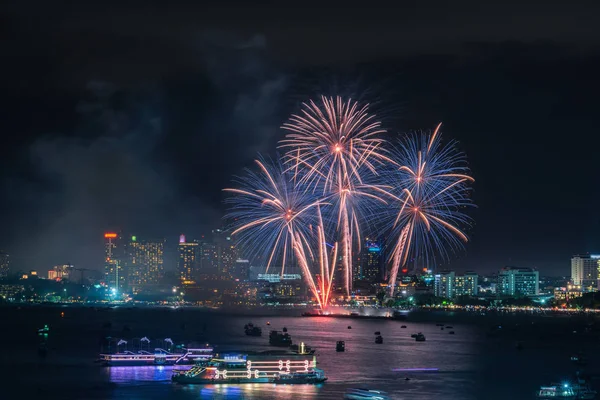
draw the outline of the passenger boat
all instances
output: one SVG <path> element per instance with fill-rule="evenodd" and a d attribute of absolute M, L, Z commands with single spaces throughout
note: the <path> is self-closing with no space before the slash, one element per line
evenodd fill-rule
<path fill-rule="evenodd" d="M 349 389 L 344 395 L 344 399 L 349 400 L 388 400 L 392 399 L 387 395 L 387 393 L 382 391 L 365 389 L 356 388 L 354 389 Z"/>
<path fill-rule="evenodd" d="M 172 353 L 162 349 L 155 349 L 154 353 L 142 350 L 137 352 L 127 351 L 111 354 L 100 354 L 98 362 L 106 366 L 141 366 L 187 364 L 193 364 L 200 360 L 210 360 L 213 356 L 213 349 L 209 347 L 192 349 L 194 348 L 183 349 L 183 353 Z"/>
<path fill-rule="evenodd" d="M 187 371 L 174 371 L 171 381 L 182 384 L 204 384 L 227 383 L 275 383 L 277 379 L 282 383 L 317 383 L 315 380 L 317 376 L 321 379 L 325 377 L 321 370 L 316 370 L 316 357 L 311 355 L 302 355 L 284 351 L 270 351 L 255 353 L 230 353 L 217 356 L 208 361 L 201 361 Z M 289 375 L 293 375 L 293 380 L 282 382 L 287 379 L 291 379 Z M 294 375 L 299 373 L 305 375 Z"/>

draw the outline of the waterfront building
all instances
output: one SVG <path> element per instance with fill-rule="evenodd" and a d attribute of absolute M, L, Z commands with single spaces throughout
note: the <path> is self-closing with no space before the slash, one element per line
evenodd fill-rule
<path fill-rule="evenodd" d="M 123 259 L 124 259 L 125 244 L 122 235 L 112 232 L 104 234 L 105 259 L 104 264 L 104 277 L 106 286 L 109 288 L 112 294 L 121 293 L 126 286 L 126 276 L 124 268 L 125 264 Z"/>
<path fill-rule="evenodd" d="M 9 254 L 0 250 L 0 280 L 1 278 L 5 278 L 8 276 L 9 272 L 9 267 L 10 261 Z"/>
<path fill-rule="evenodd" d="M 160 284 L 164 271 L 164 249 L 165 239 L 155 240 L 146 240 L 140 239 L 136 236 L 131 236 L 130 240 L 127 247 L 127 259 L 126 263 L 127 277 L 127 283 L 129 291 L 135 294 L 139 292 L 143 286 Z"/>
<path fill-rule="evenodd" d="M 539 272 L 531 268 L 506 267 L 499 271 L 498 275 L 497 294 L 500 296 L 508 296 L 512 297 L 525 296 L 533 296 L 539 294 Z"/>
<path fill-rule="evenodd" d="M 454 279 L 455 281 L 455 296 L 477 296 L 478 292 L 478 274 L 474 272 L 467 272 L 463 275 L 456 275 Z"/>
<path fill-rule="evenodd" d="M 190 282 L 197 278 L 197 259 L 199 243 L 195 241 L 187 243 L 185 235 L 181 234 L 179 239 L 178 250 L 178 262 L 177 266 L 181 283 L 182 282 Z"/>
<path fill-rule="evenodd" d="M 14 301 L 18 295 L 24 291 L 25 289 L 23 285 L 17 284 L 0 284 L 0 297 L 1 297 L 5 300 L 10 301 Z"/>
<path fill-rule="evenodd" d="M 442 271 L 434 276 L 434 295 L 440 297 L 449 298 L 453 298 L 455 295 L 455 271 Z"/>
<path fill-rule="evenodd" d="M 575 285 L 569 284 L 565 287 L 556 287 L 554 290 L 554 297 L 556 301 L 562 301 L 567 302 L 577 298 L 582 297 L 583 293 L 584 293 L 583 289 L 581 285 Z"/>
<path fill-rule="evenodd" d="M 599 275 L 598 272 L 600 268 L 600 255 L 581 254 L 579 255 L 574 255 L 571 259 L 571 280 L 573 285 L 579 285 L 583 287 L 585 291 L 595 290 L 598 286 L 598 279 Z"/>

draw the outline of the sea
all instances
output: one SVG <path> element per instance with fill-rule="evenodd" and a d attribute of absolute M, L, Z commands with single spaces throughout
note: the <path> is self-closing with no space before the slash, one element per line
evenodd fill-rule
<path fill-rule="evenodd" d="M 197 309 L 158 307 L 84 307 L 12 306 L 0 308 L 0 399 L 126 399 L 130 400 L 263 399 L 341 399 L 349 388 L 367 388 L 385 391 L 391 399 L 533 399 L 540 385 L 564 382 L 572 378 L 578 370 L 586 374 L 597 389 L 596 377 L 600 374 L 597 360 L 600 348 L 600 335 L 594 318 L 579 315 L 558 316 L 533 313 L 476 315 L 454 312 L 410 312 L 406 320 L 350 319 L 303 317 L 297 312 L 254 313 L 250 310 L 230 313 Z M 105 367 L 95 363 L 105 337 L 132 339 L 145 337 L 155 340 L 169 338 L 178 344 L 202 339 L 221 352 L 236 350 L 270 350 L 267 332 L 285 327 L 295 342 L 316 348 L 318 367 L 325 371 L 328 381 L 320 385 L 231 384 L 201 385 L 179 385 L 171 382 L 172 367 Z M 47 355 L 43 358 L 38 351 L 40 340 L 36 330 L 48 324 Z M 250 322 L 263 328 L 263 337 L 245 336 L 244 325 Z M 590 364 L 583 367 L 571 363 L 570 356 L 584 353 Z M 416 342 L 410 335 L 421 331 L 426 337 L 426 342 Z M 336 352 L 336 341 L 345 340 L 346 352 Z M 383 344 L 375 344 L 375 334 L 381 332 Z"/>

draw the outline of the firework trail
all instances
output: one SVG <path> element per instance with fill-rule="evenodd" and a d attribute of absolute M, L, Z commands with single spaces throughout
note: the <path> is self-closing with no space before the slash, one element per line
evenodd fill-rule
<path fill-rule="evenodd" d="M 470 219 L 463 211 L 465 207 L 473 205 L 470 199 L 470 184 L 474 181 L 467 166 L 465 155 L 457 151 L 455 143 L 441 144 L 440 123 L 432 134 L 413 134 L 406 137 L 393 152 L 393 157 L 399 167 L 395 168 L 393 179 L 398 183 L 396 197 L 397 211 L 393 225 L 393 231 L 398 239 L 392 255 L 389 285 L 392 295 L 399 267 L 404 265 L 409 257 L 422 258 L 428 261 L 433 261 L 437 253 L 444 258 L 448 256 L 446 248 L 459 249 L 469 240 L 460 227 L 470 223 Z"/>
<path fill-rule="evenodd" d="M 368 179 L 378 174 L 377 168 L 385 162 L 394 162 L 388 157 L 384 146 L 385 140 L 379 136 L 385 132 L 374 116 L 368 113 L 368 105 L 360 107 L 358 103 L 350 100 L 344 102 L 339 96 L 335 99 L 322 96 L 320 104 L 314 102 L 304 103 L 300 114 L 294 115 L 281 127 L 289 132 L 284 139 L 280 141 L 280 148 L 286 149 L 285 162 L 288 171 L 292 172 L 297 185 L 311 191 L 336 204 L 335 223 L 337 235 L 340 241 L 346 291 L 350 295 L 352 280 L 352 251 L 355 240 L 360 246 L 361 236 L 358 221 L 361 215 L 358 205 L 365 199 L 386 202 L 381 196 L 385 193 L 385 188 L 370 184 Z"/>

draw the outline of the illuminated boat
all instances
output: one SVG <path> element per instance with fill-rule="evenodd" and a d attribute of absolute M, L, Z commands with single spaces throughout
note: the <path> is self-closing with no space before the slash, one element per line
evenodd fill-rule
<path fill-rule="evenodd" d="M 174 371 L 171 381 L 182 384 L 250 383 L 264 383 L 273 382 L 277 379 L 281 380 L 284 375 L 302 373 L 305 380 L 301 380 L 299 375 L 294 375 L 295 379 L 292 383 L 314 383 L 316 364 L 316 356 L 296 354 L 284 351 L 267 351 L 269 352 L 243 354 L 235 353 L 219 355 L 207 362 L 200 362 L 187 371 Z M 324 374 L 319 373 L 319 377 L 324 378 Z"/>
<path fill-rule="evenodd" d="M 567 384 L 562 385 L 542 386 L 539 391 L 537 395 L 538 399 L 578 399 L 577 395 L 571 386 Z"/>
<path fill-rule="evenodd" d="M 193 364 L 203 360 L 208 361 L 213 357 L 213 348 L 205 347 L 207 348 L 186 349 L 181 353 L 171 353 L 161 349 L 155 349 L 154 353 L 143 351 L 135 352 L 127 351 L 119 353 L 109 354 L 100 354 L 98 362 L 106 366 L 141 366 L 187 364 Z"/>

